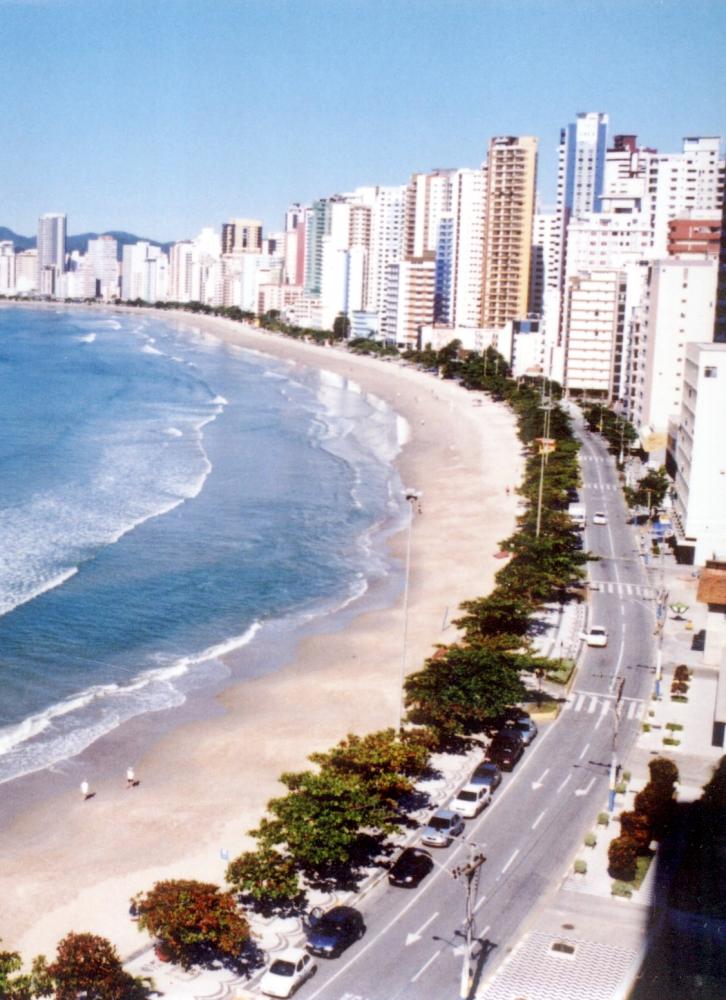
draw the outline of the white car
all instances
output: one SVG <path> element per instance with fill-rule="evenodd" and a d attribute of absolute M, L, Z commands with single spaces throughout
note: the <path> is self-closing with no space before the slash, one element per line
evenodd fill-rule
<path fill-rule="evenodd" d="M 597 512 L 592 516 L 592 521 L 593 525 L 607 525 L 608 522 L 606 514 L 602 512 Z"/>
<path fill-rule="evenodd" d="M 474 818 L 488 805 L 491 795 L 491 791 L 488 785 L 469 783 L 462 787 L 449 804 L 449 808 L 465 818 Z"/>
<path fill-rule="evenodd" d="M 288 998 L 309 978 L 315 973 L 317 966 L 311 955 L 301 948 L 292 948 L 284 951 L 276 958 L 272 962 L 270 966 L 261 979 L 260 986 L 261 991 L 264 995 L 277 998 Z"/>
<path fill-rule="evenodd" d="M 603 647 L 607 646 L 608 638 L 607 630 L 601 626 L 591 626 L 590 630 L 585 633 L 581 633 L 581 638 L 588 646 L 599 647 Z"/>

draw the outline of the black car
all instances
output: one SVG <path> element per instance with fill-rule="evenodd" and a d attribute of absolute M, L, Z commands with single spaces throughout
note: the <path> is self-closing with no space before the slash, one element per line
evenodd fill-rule
<path fill-rule="evenodd" d="M 496 734 L 488 748 L 487 755 L 489 759 L 495 763 L 503 770 L 511 771 L 524 753 L 524 745 L 521 737 L 516 731 L 505 729 Z"/>
<path fill-rule="evenodd" d="M 362 937 L 365 931 L 365 926 L 362 915 L 355 909 L 345 906 L 336 906 L 325 913 L 317 909 L 311 912 L 306 922 L 307 948 L 312 954 L 322 957 L 335 957 L 353 943 Z"/>
<path fill-rule="evenodd" d="M 388 877 L 390 883 L 399 887 L 415 888 L 432 869 L 434 864 L 430 854 L 424 850 L 416 848 L 405 848 L 389 870 Z"/>

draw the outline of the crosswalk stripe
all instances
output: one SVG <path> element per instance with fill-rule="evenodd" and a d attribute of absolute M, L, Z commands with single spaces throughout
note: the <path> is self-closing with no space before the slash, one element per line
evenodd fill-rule
<path fill-rule="evenodd" d="M 591 699 L 590 705 L 588 708 L 588 714 L 592 714 L 595 710 L 598 704 L 599 700 L 598 698 L 593 696 Z"/>

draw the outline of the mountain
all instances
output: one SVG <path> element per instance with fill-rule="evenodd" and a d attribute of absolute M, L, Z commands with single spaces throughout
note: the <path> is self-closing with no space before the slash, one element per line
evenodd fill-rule
<path fill-rule="evenodd" d="M 123 246 L 144 240 L 155 246 L 160 246 L 167 254 L 173 242 L 164 243 L 122 231 L 108 231 L 101 234 L 89 232 L 66 237 L 66 248 L 68 252 L 77 251 L 86 252 L 89 239 L 94 239 L 101 235 L 108 235 L 114 237 L 118 244 L 118 258 L 121 259 Z M 36 247 L 37 238 L 22 236 L 5 227 L 0 226 L 0 241 L 8 240 L 12 241 L 17 249 L 25 250 Z"/>

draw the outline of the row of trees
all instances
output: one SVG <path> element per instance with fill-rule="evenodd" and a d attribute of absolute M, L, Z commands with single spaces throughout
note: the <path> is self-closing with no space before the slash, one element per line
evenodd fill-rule
<path fill-rule="evenodd" d="M 678 769 L 673 762 L 665 758 L 656 758 L 649 762 L 650 781 L 635 797 L 633 810 L 623 812 L 620 817 L 621 835 L 610 842 L 608 855 L 609 865 L 608 871 L 612 877 L 625 881 L 635 879 L 638 856 L 648 854 L 651 841 L 661 839 L 668 830 L 675 806 L 675 785 L 678 780 Z"/>

